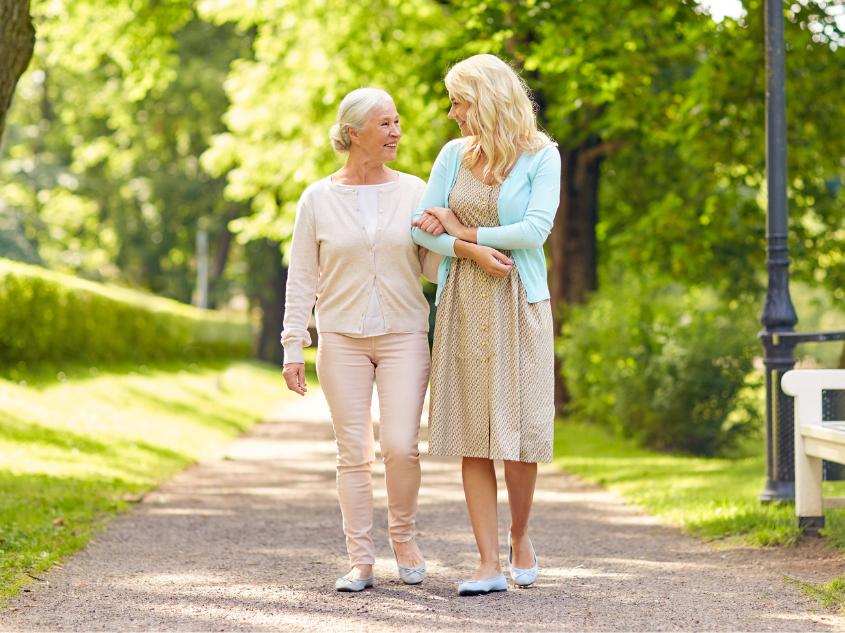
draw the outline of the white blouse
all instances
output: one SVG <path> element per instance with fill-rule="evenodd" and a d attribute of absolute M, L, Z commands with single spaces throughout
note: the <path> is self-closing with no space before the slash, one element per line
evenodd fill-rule
<path fill-rule="evenodd" d="M 377 239 L 378 216 L 379 210 L 379 190 L 384 189 L 388 182 L 374 185 L 357 185 L 353 186 L 357 192 L 358 208 L 367 237 L 371 245 L 375 243 Z M 374 280 L 367 311 L 363 323 L 363 331 L 359 334 L 345 334 L 349 337 L 360 338 L 381 335 L 386 333 L 385 321 L 378 297 Z"/>

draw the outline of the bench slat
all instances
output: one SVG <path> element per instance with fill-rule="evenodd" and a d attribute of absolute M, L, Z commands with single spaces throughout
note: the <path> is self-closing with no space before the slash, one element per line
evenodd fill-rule
<path fill-rule="evenodd" d="M 805 424 L 800 427 L 800 431 L 803 436 L 831 442 L 845 444 L 845 423 L 827 423 L 820 425 L 809 425 Z"/>
<path fill-rule="evenodd" d="M 828 438 L 809 437 L 804 435 L 804 451 L 806 455 L 842 464 L 845 464 L 845 443 L 842 438 L 836 438 L 832 440 Z"/>

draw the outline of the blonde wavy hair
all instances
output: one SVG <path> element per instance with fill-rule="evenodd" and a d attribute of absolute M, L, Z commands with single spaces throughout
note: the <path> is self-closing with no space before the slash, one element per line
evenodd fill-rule
<path fill-rule="evenodd" d="M 451 98 L 468 104 L 466 119 L 470 136 L 462 161 L 465 166 L 472 168 L 484 161 L 483 180 L 501 184 L 523 150 L 532 153 L 554 142 L 548 135 L 538 129 L 535 112 L 535 106 L 527 86 L 518 74 L 506 63 L 495 55 L 479 54 L 458 62 L 445 75 L 445 84 Z"/>

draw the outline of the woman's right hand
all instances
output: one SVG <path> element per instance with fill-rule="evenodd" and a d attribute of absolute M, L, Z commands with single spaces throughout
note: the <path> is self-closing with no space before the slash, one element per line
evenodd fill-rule
<path fill-rule="evenodd" d="M 288 389 L 301 395 L 305 395 L 307 388 L 305 376 L 305 367 L 304 363 L 289 363 L 284 365 L 283 374 Z"/>
<path fill-rule="evenodd" d="M 496 278 L 501 278 L 505 277 L 510 273 L 513 266 L 513 261 L 502 253 L 493 248 L 480 245 L 472 244 L 472 258 L 486 274 Z"/>

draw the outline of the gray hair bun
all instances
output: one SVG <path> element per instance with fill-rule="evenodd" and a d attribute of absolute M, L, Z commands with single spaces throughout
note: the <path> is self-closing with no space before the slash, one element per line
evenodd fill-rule
<path fill-rule="evenodd" d="M 349 124 L 344 124 L 336 123 L 331 127 L 329 135 L 332 146 L 337 152 L 348 152 L 350 148 L 351 144 L 349 133 Z"/>

